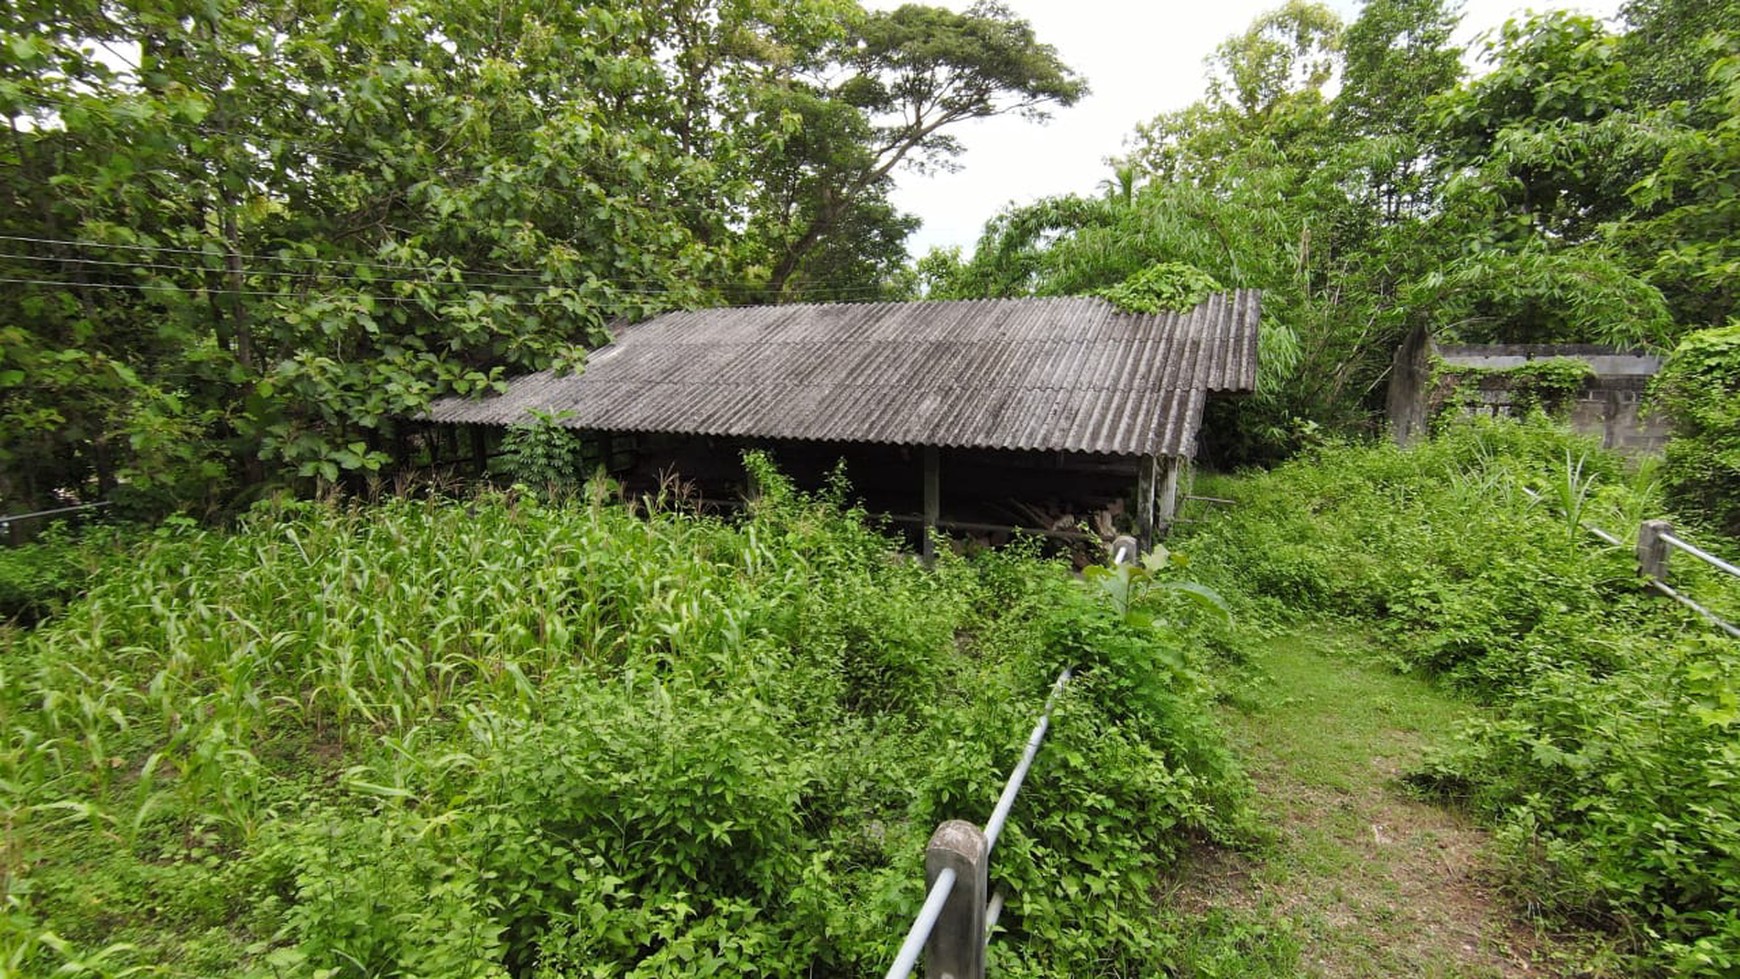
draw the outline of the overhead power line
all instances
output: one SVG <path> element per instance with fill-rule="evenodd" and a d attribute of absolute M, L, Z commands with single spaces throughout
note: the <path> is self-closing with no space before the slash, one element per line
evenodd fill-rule
<path fill-rule="evenodd" d="M 396 281 L 428 282 L 433 285 L 464 285 L 481 289 L 538 291 L 565 286 L 541 280 L 541 272 L 500 272 L 455 265 L 412 266 L 355 260 L 258 253 L 240 253 L 233 256 L 244 262 L 273 262 L 295 265 L 348 269 L 365 269 L 422 277 L 417 279 L 371 280 L 361 276 L 336 274 L 329 277 L 373 283 Z M 73 248 L 108 249 L 144 254 L 197 256 L 216 259 L 232 257 L 228 251 L 174 246 L 106 242 L 88 239 L 72 239 L 0 234 L 0 241 Z M 0 252 L 0 259 L 14 257 L 29 261 L 58 261 L 133 267 L 159 267 L 153 262 L 130 263 L 37 253 L 8 255 Z M 833 295 L 880 296 L 884 290 L 874 285 L 837 288 L 819 288 L 808 291 Z M 738 287 L 750 291 L 772 292 L 765 283 L 738 279 L 708 279 L 708 285 Z M 493 277 L 517 281 L 497 285 L 486 282 L 461 283 L 434 277 L 456 273 L 468 277 Z M 598 277 L 599 283 L 659 284 L 657 279 L 628 275 Z M 616 292 L 627 295 L 660 296 L 677 294 L 675 290 L 664 288 L 646 290 L 613 286 Z M 318 274 L 256 269 L 258 274 L 318 278 Z M 204 267 L 163 263 L 161 267 L 196 272 L 215 271 Z"/>
<path fill-rule="evenodd" d="M 332 272 L 307 272 L 279 269 L 262 269 L 255 267 L 242 270 L 249 274 L 315 282 L 354 282 L 374 286 L 404 285 L 463 288 L 476 291 L 545 293 L 554 290 L 571 290 L 576 287 L 558 284 L 473 282 L 456 279 L 370 277 Z M 10 252 L 0 252 L 0 261 L 11 260 L 46 264 L 85 265 L 109 268 L 135 269 L 196 274 L 224 273 L 231 270 L 221 266 L 199 266 L 180 263 L 110 260 Z M 614 293 L 631 295 L 673 295 L 671 290 L 647 291 L 615 288 Z M 214 260 L 226 257 L 220 254 L 209 254 Z M 406 268 L 400 272 L 414 272 L 419 270 Z M 603 279 L 599 285 L 609 285 Z"/>
<path fill-rule="evenodd" d="M 62 288 L 172 292 L 190 291 L 171 284 L 158 283 L 84 282 L 27 277 L 0 277 L 0 283 L 33 285 Z M 308 293 L 216 288 L 207 291 L 221 295 L 302 300 L 310 298 Z M 572 307 L 576 303 L 558 300 L 531 301 L 525 300 L 497 299 L 492 304 L 519 307 Z M 375 301 L 395 303 L 418 303 L 418 297 L 397 296 L 358 292 L 354 296 L 367 296 Z M 589 300 L 579 300 L 578 305 L 601 308 L 602 304 Z"/>
<path fill-rule="evenodd" d="M 57 288 L 113 290 L 148 292 L 186 292 L 195 291 L 167 283 L 85 282 L 73 280 L 18 276 L 0 276 L 0 284 L 29 285 Z M 273 291 L 211 287 L 203 290 L 211 294 L 273 299 L 306 300 L 314 296 L 326 298 L 353 298 L 366 296 L 375 301 L 398 304 L 421 304 L 421 297 L 390 295 L 362 290 L 337 296 L 307 291 Z M 577 297 L 570 299 L 523 300 L 493 298 L 492 304 L 514 307 L 537 308 L 555 307 L 569 309 L 577 306 L 601 310 L 609 307 L 594 299 Z M 675 293 L 622 292 L 621 295 L 642 298 L 657 298 Z M 435 299 L 440 305 L 460 301 L 455 297 Z M 845 290 L 816 290 L 835 297 Z M 211 272 L 219 270 L 188 267 L 189 272 Z M 740 306 L 767 305 L 758 301 L 734 304 Z M 471 292 L 491 295 L 486 289 L 476 286 Z M 443 283 L 447 285 L 464 285 L 460 283 Z"/>

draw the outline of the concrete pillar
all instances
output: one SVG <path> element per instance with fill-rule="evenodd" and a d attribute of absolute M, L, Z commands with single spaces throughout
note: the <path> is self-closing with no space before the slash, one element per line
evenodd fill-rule
<path fill-rule="evenodd" d="M 1120 564 L 1136 564 L 1141 558 L 1140 543 L 1134 538 L 1127 535 L 1119 535 L 1113 539 L 1109 547 L 1111 560 L 1114 567 Z"/>
<path fill-rule="evenodd" d="M 1664 520 L 1647 520 L 1641 524 L 1637 536 L 1636 553 L 1640 573 L 1653 579 L 1666 581 L 1668 572 L 1669 545 L 1660 537 L 1672 533 L 1671 524 Z"/>
<path fill-rule="evenodd" d="M 1180 461 L 1175 458 L 1168 458 L 1160 464 L 1162 474 L 1156 500 L 1157 514 L 1156 521 L 1162 533 L 1169 528 L 1174 519 L 1177 507 Z"/>
<path fill-rule="evenodd" d="M 986 923 L 989 855 L 985 838 L 979 827 L 961 820 L 951 820 L 940 825 L 926 848 L 925 865 L 927 891 L 944 868 L 952 868 L 957 875 L 955 883 L 925 946 L 924 961 L 926 979 L 983 979 L 985 972 Z"/>
<path fill-rule="evenodd" d="M 1409 333 L 1394 355 L 1386 400 L 1386 407 L 1392 436 L 1397 444 L 1405 447 L 1426 434 L 1428 425 L 1426 400 L 1429 394 L 1427 387 L 1431 379 L 1430 358 L 1433 347 L 1429 334 L 1421 325 Z"/>

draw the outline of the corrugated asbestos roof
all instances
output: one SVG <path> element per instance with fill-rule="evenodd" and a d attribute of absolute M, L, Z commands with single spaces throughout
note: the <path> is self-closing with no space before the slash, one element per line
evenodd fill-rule
<path fill-rule="evenodd" d="M 714 309 L 668 313 L 619 330 L 614 342 L 592 354 L 583 373 L 564 376 L 544 371 L 510 380 L 506 393 L 477 400 L 451 396 L 433 403 L 426 419 L 446 423 L 512 424 L 527 419 L 529 410 L 572 413 L 563 423 L 578 429 L 985 448 L 1056 450 L 1118 454 L 1192 455 L 1205 398 L 1209 391 L 1251 391 L 1255 386 L 1260 293 L 1243 291 L 1215 296 L 1186 314 L 1125 314 L 1098 297 L 861 304 L 817 304 Z"/>

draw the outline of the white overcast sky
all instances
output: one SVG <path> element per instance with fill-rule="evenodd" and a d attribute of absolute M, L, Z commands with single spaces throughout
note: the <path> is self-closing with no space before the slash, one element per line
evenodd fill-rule
<path fill-rule="evenodd" d="M 1108 172 L 1101 160 L 1118 153 L 1137 123 L 1194 102 L 1203 92 L 1203 60 L 1225 37 L 1242 31 L 1261 12 L 1280 6 L 1281 0 L 1005 0 L 1009 7 L 1032 24 L 1039 39 L 1056 47 L 1064 61 L 1087 78 L 1093 94 L 1072 108 L 1057 110 L 1045 126 L 1007 117 L 969 122 L 954 130 L 966 147 L 960 172 L 927 177 L 900 172 L 894 203 L 924 220 L 923 226 L 909 241 L 909 249 L 918 256 L 937 245 L 959 245 L 970 252 L 986 220 L 1008 203 L 1072 192 L 1091 193 Z M 1604 17 L 1614 15 L 1619 1 L 1559 2 L 1550 0 L 1465 0 L 1460 38 L 1465 42 L 1522 10 L 1577 9 Z M 1349 22 L 1357 15 L 1358 0 L 1327 0 Z M 865 0 L 868 8 L 893 9 L 902 0 Z M 966 9 L 971 0 L 927 0 L 954 9 Z"/>

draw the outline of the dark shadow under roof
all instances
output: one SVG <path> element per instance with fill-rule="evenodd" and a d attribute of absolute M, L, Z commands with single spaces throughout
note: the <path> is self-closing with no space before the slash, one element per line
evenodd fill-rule
<path fill-rule="evenodd" d="M 585 371 L 563 377 L 546 371 L 511 379 L 505 393 L 476 400 L 453 396 L 435 401 L 425 417 L 435 422 L 507 425 L 527 420 L 530 410 L 567 414 L 562 423 L 575 429 L 958 447 L 1054 450 L 1131 455 L 1192 456 L 1206 394 L 1255 389 L 1260 293 L 1242 291 L 1217 295 L 1185 314 L 1131 315 L 1096 297 L 859 304 L 816 304 L 713 309 L 668 313 L 619 329 L 614 342 L 590 355 Z"/>

